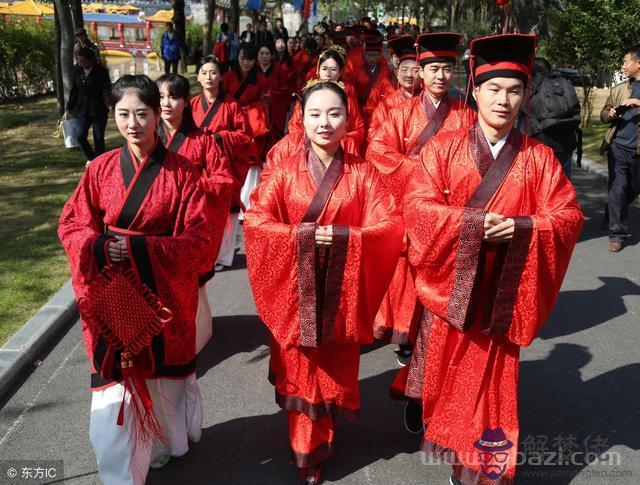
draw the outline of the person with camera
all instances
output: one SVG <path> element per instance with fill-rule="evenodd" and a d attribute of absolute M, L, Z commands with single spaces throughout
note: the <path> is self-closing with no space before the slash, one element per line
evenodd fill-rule
<path fill-rule="evenodd" d="M 640 135 L 640 77 L 640 44 L 626 49 L 623 60 L 622 71 L 629 80 L 612 88 L 600 116 L 602 121 L 610 123 L 604 142 L 608 156 L 609 181 L 608 206 L 609 251 L 618 252 L 622 249 L 624 242 L 629 236 L 628 207 L 637 197 L 640 192 L 640 146 L 637 141 Z"/>

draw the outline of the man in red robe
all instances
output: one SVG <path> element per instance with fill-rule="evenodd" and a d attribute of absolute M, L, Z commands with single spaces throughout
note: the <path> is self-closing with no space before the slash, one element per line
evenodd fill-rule
<path fill-rule="evenodd" d="M 374 110 L 369 123 L 368 132 L 368 137 L 371 137 L 373 132 L 388 119 L 389 111 L 394 107 L 400 105 L 403 101 L 421 93 L 421 79 L 419 75 L 420 67 L 417 61 L 417 57 L 414 37 L 410 36 L 395 37 L 388 41 L 388 44 L 393 53 L 392 57 L 394 61 L 395 70 L 394 77 L 397 83 L 396 90 L 387 96 L 382 98 Z"/>
<path fill-rule="evenodd" d="M 358 79 L 363 79 L 357 84 L 360 103 L 363 110 L 364 126 L 368 128 L 370 119 L 376 107 L 381 100 L 395 91 L 395 88 L 392 82 L 392 74 L 386 59 L 382 54 L 383 40 L 382 36 L 377 30 L 369 30 L 364 32 L 364 43 L 365 47 L 364 62 L 363 68 Z"/>
<path fill-rule="evenodd" d="M 404 195 L 404 218 L 409 241 L 408 258 L 416 273 L 416 290 L 425 309 L 403 393 L 422 402 L 424 430 L 423 451 L 443 456 L 453 464 L 452 484 L 513 484 L 515 475 L 519 432 L 517 402 L 519 347 L 530 345 L 552 310 L 584 220 L 574 190 L 552 150 L 514 128 L 530 74 L 536 46 L 536 36 L 511 34 L 473 40 L 470 49 L 474 94 L 478 107 L 478 122 L 457 131 L 438 134 L 424 149 Z"/>
<path fill-rule="evenodd" d="M 447 93 L 452 84 L 454 65 L 461 35 L 453 33 L 428 33 L 417 37 L 417 56 L 421 69 L 420 74 L 424 84 L 422 95 L 410 98 L 389 111 L 387 119 L 372 135 L 366 156 L 381 173 L 383 180 L 391 190 L 399 206 L 403 204 L 405 189 L 423 147 L 436 133 L 458 129 L 467 124 L 473 115 L 458 100 L 450 99 Z M 406 256 L 406 238 L 405 246 L 393 279 L 376 318 L 375 334 L 377 338 L 390 341 L 401 345 L 399 352 L 400 362 L 406 363 L 411 355 L 411 343 L 417 332 L 417 327 L 422 311 L 415 292 L 413 279 Z"/>

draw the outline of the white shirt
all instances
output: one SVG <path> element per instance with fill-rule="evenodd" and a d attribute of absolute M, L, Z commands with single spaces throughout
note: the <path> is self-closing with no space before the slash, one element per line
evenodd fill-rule
<path fill-rule="evenodd" d="M 85 79 L 89 75 L 93 68 L 94 67 L 87 69 L 85 69 L 83 68 Z"/>
<path fill-rule="evenodd" d="M 508 135 L 494 144 L 491 143 L 485 135 L 485 137 L 490 148 L 493 158 L 496 159 L 501 151 L 506 142 Z"/>

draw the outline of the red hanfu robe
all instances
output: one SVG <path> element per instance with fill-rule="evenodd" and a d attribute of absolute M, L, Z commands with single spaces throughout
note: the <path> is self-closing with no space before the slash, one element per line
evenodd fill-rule
<path fill-rule="evenodd" d="M 211 235 L 212 241 L 212 249 L 215 255 L 214 260 L 218 253 L 222 239 L 225 223 L 228 216 L 232 194 L 234 190 L 234 181 L 230 173 L 226 159 L 223 155 L 220 147 L 212 136 L 197 129 L 188 130 L 183 126 L 175 132 L 173 136 L 169 136 L 164 127 L 160 124 L 158 132 L 161 141 L 168 150 L 183 156 L 193 164 L 201 175 L 201 186 L 207 198 L 207 215 L 211 220 L 213 231 Z M 203 284 L 214 275 L 212 270 L 200 278 L 200 283 Z"/>
<path fill-rule="evenodd" d="M 347 132 L 341 144 L 346 151 L 354 155 L 360 155 L 362 144 L 365 138 L 365 130 L 363 120 L 360 111 L 355 90 L 351 84 L 345 82 L 344 86 L 348 101 L 347 112 Z M 304 131 L 302 110 L 300 101 L 296 101 L 288 126 L 288 133 L 294 136 L 297 143 L 298 137 L 304 137 Z"/>
<path fill-rule="evenodd" d="M 238 102 L 220 90 L 218 97 L 212 105 L 208 104 L 204 95 L 200 95 L 191 99 L 190 103 L 194 121 L 201 131 L 213 135 L 227 161 L 227 167 L 235 183 L 235 192 L 232 199 L 232 205 L 239 205 L 239 194 L 247 174 L 249 163 L 251 132 L 246 115 Z"/>
<path fill-rule="evenodd" d="M 396 89 L 393 85 L 390 70 L 385 62 L 381 66 L 376 68 L 373 73 L 367 68 L 365 72 L 369 75 L 369 81 L 366 89 L 361 96 L 361 104 L 363 107 L 363 116 L 366 129 L 369 130 L 372 115 L 378 105 L 388 96 L 394 93 Z"/>
<path fill-rule="evenodd" d="M 373 133 L 367 152 L 367 158 L 380 172 L 383 181 L 391 191 L 399 207 L 403 204 L 405 188 L 418 161 L 420 150 L 436 133 L 458 129 L 464 126 L 469 115 L 465 111 L 464 104 L 444 96 L 437 110 L 427 93 L 423 92 L 420 96 L 412 97 L 390 111 L 387 120 Z M 400 344 L 407 344 L 414 340 L 421 311 L 414 286 L 414 278 L 407 260 L 405 239 L 405 245 L 393 278 L 376 318 L 375 333 L 376 338 Z"/>
<path fill-rule="evenodd" d="M 180 155 L 167 151 L 158 140 L 149 157 L 139 163 L 126 146 L 106 153 L 92 161 L 62 211 L 58 233 L 69 258 L 73 285 L 81 318 L 86 349 L 92 366 L 91 387 L 96 390 L 122 380 L 119 355 L 98 331 L 91 310 L 92 306 L 90 286 L 107 262 L 107 242 L 116 234 L 125 235 L 131 259 L 123 264 L 132 266 L 139 280 L 150 288 L 173 314 L 173 318 L 153 340 L 148 353 L 150 377 L 184 378 L 195 371 L 195 320 L 198 292 L 198 275 L 212 267 L 214 261 L 211 241 L 212 225 L 206 214 L 206 199 L 199 184 L 200 175 L 192 163 Z"/>
<path fill-rule="evenodd" d="M 374 131 L 389 119 L 389 114 L 390 110 L 403 104 L 407 100 L 415 96 L 419 96 L 421 92 L 421 88 L 416 88 L 416 93 L 407 92 L 404 88 L 399 88 L 382 99 L 372 113 L 367 130 L 367 138 L 370 141 Z"/>
<path fill-rule="evenodd" d="M 375 169 L 362 159 L 347 153 L 337 155 L 323 175 L 321 164 L 309 150 L 299 149 L 293 155 L 270 167 L 269 176 L 263 178 L 252 195 L 251 205 L 244 222 L 248 272 L 258 313 L 272 334 L 270 372 L 278 404 L 291 413 L 301 413 L 314 422 L 297 426 L 301 428 L 320 423 L 320 438 L 315 439 L 302 429 L 293 429 L 291 441 L 298 467 L 319 461 L 331 453 L 332 427 L 331 414 L 355 419 L 359 408 L 358 379 L 359 345 L 373 341 L 373 318 L 390 279 L 400 251 L 403 230 L 400 216 L 388 191 L 381 185 Z M 333 224 L 333 244 L 326 252 L 315 245 L 316 226 Z M 301 417 L 295 414 L 290 418 L 299 423 Z"/>
<path fill-rule="evenodd" d="M 224 74 L 223 82 L 224 88 L 229 92 L 231 96 L 239 102 L 247 116 L 251 131 L 252 137 L 250 161 L 250 166 L 261 166 L 263 153 L 266 143 L 266 138 L 270 131 L 268 108 L 263 102 L 263 95 L 271 90 L 271 81 L 255 65 L 244 77 L 239 71 L 233 69 Z"/>
<path fill-rule="evenodd" d="M 456 472 L 464 483 L 475 483 L 481 477 L 479 452 L 474 445 L 486 429 L 501 428 L 513 446 L 507 449 L 506 474 L 491 483 L 508 484 L 514 480 L 518 437 L 517 386 L 520 347 L 529 345 L 546 321 L 554 305 L 583 223 L 583 217 L 572 185 L 562 171 L 550 148 L 513 130 L 495 161 L 483 133 L 477 123 L 468 128 L 439 135 L 426 146 L 406 190 L 404 216 L 409 243 L 409 261 L 416 271 L 416 288 L 425 313 L 408 373 L 405 395 L 423 400 L 423 422 L 428 425 L 424 434 L 423 450 L 439 452 L 450 448 L 461 465 Z M 507 244 L 483 243 L 483 223 L 487 211 L 515 218 L 514 238 Z"/>
<path fill-rule="evenodd" d="M 273 131 L 271 136 L 275 142 L 282 137 L 286 130 L 286 118 L 292 103 L 293 95 L 296 88 L 295 83 L 293 62 L 291 60 L 287 61 L 283 60 L 275 63 L 275 80 L 272 85 L 271 98 L 271 123 Z"/>

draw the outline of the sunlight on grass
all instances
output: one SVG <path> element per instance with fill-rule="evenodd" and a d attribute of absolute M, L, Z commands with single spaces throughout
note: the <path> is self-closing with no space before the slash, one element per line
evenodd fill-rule
<path fill-rule="evenodd" d="M 85 159 L 81 152 L 65 149 L 62 140 L 53 138 L 52 133 L 58 118 L 55 99 L 51 96 L 27 101 L 0 105 L 0 212 L 2 219 L 0 226 L 0 313 L 0 345 L 4 342 L 64 284 L 69 276 L 67 260 L 56 234 L 60 211 L 76 185 L 84 170 Z M 114 124 L 110 119 L 106 139 L 108 148 L 115 148 L 121 141 Z"/>

